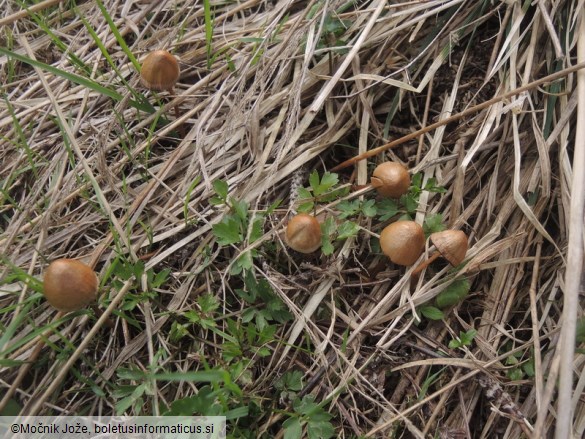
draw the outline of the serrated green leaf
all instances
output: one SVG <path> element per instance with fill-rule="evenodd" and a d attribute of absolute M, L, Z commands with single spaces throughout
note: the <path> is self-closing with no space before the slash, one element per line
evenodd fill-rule
<path fill-rule="evenodd" d="M 418 206 L 419 199 L 418 195 L 417 195 L 411 193 L 401 196 L 400 200 L 405 209 L 409 214 L 414 215 Z"/>
<path fill-rule="evenodd" d="M 334 247 L 328 237 L 324 237 L 322 241 L 322 248 L 321 246 L 322 253 L 326 256 L 332 255 L 334 251 Z"/>
<path fill-rule="evenodd" d="M 411 179 L 411 186 L 413 186 L 419 188 L 421 187 L 422 183 L 423 176 L 422 173 L 417 173 L 413 175 Z"/>
<path fill-rule="evenodd" d="M 460 332 L 460 339 L 462 344 L 466 346 L 470 346 L 474 339 L 477 334 L 477 330 L 473 329 L 471 329 L 465 332 Z"/>
<path fill-rule="evenodd" d="M 248 218 L 248 207 L 249 207 L 247 202 L 243 200 L 238 200 L 230 199 L 231 203 L 234 210 L 237 216 L 241 219 L 243 223 L 247 222 Z"/>
<path fill-rule="evenodd" d="M 444 316 L 443 312 L 439 309 L 435 307 L 431 306 L 424 306 L 419 308 L 419 310 L 424 317 L 430 320 L 440 320 L 444 318 Z"/>
<path fill-rule="evenodd" d="M 320 187 L 325 187 L 327 191 L 328 190 L 339 182 L 338 174 L 335 173 L 325 172 L 322 178 L 321 177 Z"/>
<path fill-rule="evenodd" d="M 256 217 L 252 224 L 252 229 L 250 233 L 250 243 L 252 243 L 256 241 L 262 237 L 263 235 L 264 218 L 262 217 Z"/>
<path fill-rule="evenodd" d="M 381 221 L 385 221 L 393 217 L 397 214 L 399 210 L 397 204 L 394 200 L 388 199 L 383 199 L 377 204 L 379 219 Z"/>
<path fill-rule="evenodd" d="M 351 221 L 346 221 L 339 226 L 338 231 L 338 235 L 336 239 L 341 240 L 346 239 L 350 237 L 357 236 L 360 229 L 358 224 Z"/>
<path fill-rule="evenodd" d="M 253 259 L 250 251 L 246 251 L 240 255 L 236 262 L 236 264 L 243 268 L 245 270 L 249 270 L 252 268 L 253 264 Z"/>
<path fill-rule="evenodd" d="M 375 200 L 365 200 L 362 205 L 361 209 L 363 213 L 366 217 L 374 217 L 377 213 L 377 208 L 375 204 Z"/>
<path fill-rule="evenodd" d="M 308 421 L 307 431 L 309 439 L 328 439 L 335 436 L 335 431 L 332 424 L 326 421 L 320 421 L 316 422 Z"/>
<path fill-rule="evenodd" d="M 349 201 L 346 200 L 341 202 L 337 205 L 337 209 L 341 212 L 339 216 L 340 219 L 344 219 L 357 214 L 360 208 L 359 205 L 360 204 L 359 200 L 355 200 Z"/>
<path fill-rule="evenodd" d="M 299 419 L 295 417 L 292 417 L 283 422 L 284 432 L 284 439 L 300 439 L 302 436 L 302 427 Z"/>
<path fill-rule="evenodd" d="M 323 235 L 327 235 L 328 236 L 332 234 L 335 230 L 336 226 L 335 221 L 332 217 L 327 217 L 326 220 L 321 223 L 321 230 Z"/>
<path fill-rule="evenodd" d="M 297 211 L 300 213 L 308 213 L 312 211 L 314 207 L 314 203 L 312 202 L 309 202 L 301 204 L 297 207 Z"/>
<path fill-rule="evenodd" d="M 219 197 L 225 201 L 226 199 L 227 201 L 228 189 L 229 191 L 228 183 L 220 179 L 216 180 L 212 183 L 215 192 Z"/>
<path fill-rule="evenodd" d="M 317 191 L 319 187 L 319 175 L 317 171 L 313 170 L 310 175 L 309 178 L 309 183 L 312 189 L 314 194 L 317 195 Z"/>
<path fill-rule="evenodd" d="M 232 218 L 227 217 L 223 219 L 220 223 L 213 225 L 212 228 L 213 232 L 216 237 L 219 244 L 223 246 L 241 242 L 243 238 L 240 232 L 240 226 L 239 222 Z"/>
<path fill-rule="evenodd" d="M 439 213 L 435 214 L 430 214 L 426 216 L 423 226 L 424 231 L 426 236 L 430 235 L 430 234 L 442 231 L 446 228 L 443 224 L 443 215 Z"/>
<path fill-rule="evenodd" d="M 297 191 L 298 196 L 299 200 L 310 199 L 314 198 L 313 197 L 312 193 L 307 189 L 303 187 L 299 187 Z"/>

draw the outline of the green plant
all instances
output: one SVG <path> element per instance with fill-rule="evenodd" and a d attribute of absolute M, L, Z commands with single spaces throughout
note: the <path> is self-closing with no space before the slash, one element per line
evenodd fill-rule
<path fill-rule="evenodd" d="M 266 279 L 255 279 L 252 272 L 246 272 L 244 278 L 246 289 L 235 289 L 238 296 L 243 299 L 248 306 L 242 313 L 242 323 L 254 322 L 257 328 L 262 332 L 270 322 L 284 323 L 292 319 L 292 316 L 282 301 L 273 291 Z"/>
<path fill-rule="evenodd" d="M 520 350 L 512 353 L 506 357 L 504 364 L 509 367 L 506 372 L 506 376 L 511 380 L 515 381 L 523 379 L 527 377 L 530 378 L 535 375 L 535 362 L 533 352 L 532 350 L 528 351 L 529 350 L 524 351 Z M 503 353 L 513 350 L 515 346 L 513 341 L 509 341 L 504 343 L 500 351 Z"/>
<path fill-rule="evenodd" d="M 448 345 L 449 348 L 452 349 L 460 348 L 466 346 L 471 346 L 474 339 L 477 334 L 477 330 L 473 329 L 464 332 L 460 330 L 459 336 L 451 340 Z"/>
<path fill-rule="evenodd" d="M 311 211 L 314 209 L 315 203 L 326 203 L 337 199 L 341 196 L 345 195 L 349 192 L 349 188 L 333 188 L 338 184 L 339 180 L 338 175 L 334 173 L 325 172 L 321 178 L 315 169 L 309 176 L 309 188 L 302 187 L 298 189 L 299 203 L 297 211 L 306 213 Z"/>
<path fill-rule="evenodd" d="M 293 403 L 293 407 L 294 413 L 290 414 L 288 419 L 284 421 L 283 426 L 285 430 L 284 439 L 298 439 L 303 437 L 303 428 L 307 427 L 307 437 L 310 439 L 327 439 L 335 436 L 335 431 L 330 421 L 331 415 L 324 410 L 322 406 L 316 403 L 313 395 L 306 395 L 301 399 L 297 398 Z"/>
<path fill-rule="evenodd" d="M 210 199 L 211 204 L 216 205 L 225 205 L 229 207 L 229 211 L 225 214 L 220 222 L 212 226 L 212 230 L 219 245 L 223 246 L 239 244 L 246 242 L 250 244 L 258 240 L 263 234 L 263 228 L 266 215 L 273 212 L 281 202 L 276 200 L 265 212 L 250 212 L 248 203 L 228 196 L 229 188 L 228 184 L 222 180 L 217 180 L 213 182 L 213 187 L 216 195 Z M 230 270 L 230 274 L 234 275 L 239 274 L 243 271 L 251 269 L 253 264 L 253 258 L 258 256 L 258 249 L 254 249 L 244 252 L 235 260 Z"/>
<path fill-rule="evenodd" d="M 435 302 L 438 308 L 443 309 L 453 306 L 459 303 L 466 298 L 469 293 L 470 287 L 470 282 L 466 279 L 456 279 L 435 297 Z"/>
<path fill-rule="evenodd" d="M 286 401 L 293 401 L 298 393 L 302 388 L 302 380 L 303 374 L 299 371 L 289 371 L 285 373 L 275 381 L 274 386 L 279 392 L 281 400 Z"/>

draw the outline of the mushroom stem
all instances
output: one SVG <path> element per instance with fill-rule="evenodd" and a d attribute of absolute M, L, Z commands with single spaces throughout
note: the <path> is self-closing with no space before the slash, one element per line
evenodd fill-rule
<path fill-rule="evenodd" d="M 441 256 L 440 252 L 436 251 L 430 258 L 425 261 L 422 262 L 418 267 L 413 270 L 411 274 L 412 276 L 416 276 L 424 269 L 434 261 Z"/>
<path fill-rule="evenodd" d="M 175 119 L 178 120 L 182 114 L 180 110 L 179 105 L 175 105 L 174 108 Z M 179 134 L 183 139 L 186 135 L 183 123 L 181 123 L 178 127 Z M 174 87 L 172 87 L 166 91 L 172 96 L 174 95 Z"/>

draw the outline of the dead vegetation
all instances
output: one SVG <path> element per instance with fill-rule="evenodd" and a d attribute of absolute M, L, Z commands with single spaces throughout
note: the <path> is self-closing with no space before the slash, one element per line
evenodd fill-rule
<path fill-rule="evenodd" d="M 578 39 L 585 40 L 583 1 L 524 2 L 514 1 L 280 1 L 210 2 L 212 16 L 206 20 L 203 2 L 106 1 L 102 3 L 113 24 L 94 2 L 59 2 L 23 16 L 15 2 L 2 2 L 0 71 L 2 96 L 0 107 L 0 281 L 2 394 L 23 414 L 130 413 L 162 414 L 173 402 L 200 394 L 203 385 L 190 380 L 157 380 L 147 373 L 183 373 L 213 369 L 228 370 L 244 394 L 223 399 L 223 410 L 246 407 L 246 414 L 230 422 L 234 437 L 283 437 L 295 397 L 310 395 L 330 414 L 336 437 L 494 438 L 551 437 L 558 422 L 560 431 L 581 437 L 585 428 L 583 354 L 578 351 L 567 367 L 574 372 L 568 381 L 562 370 L 574 343 L 561 352 L 561 326 L 574 333 L 574 317 L 584 315 L 579 298 L 580 264 L 582 225 L 570 217 L 571 198 L 583 198 L 584 187 L 572 186 L 573 174 L 584 171 L 573 156 L 583 138 L 585 96 L 578 94 L 577 56 Z M 312 169 L 322 175 L 344 161 L 399 138 L 399 145 L 338 171 L 340 186 L 367 185 L 373 164 L 388 157 L 447 190 L 443 193 L 421 192 L 415 218 L 421 225 L 429 215 L 441 214 L 445 226 L 464 230 L 471 239 L 466 264 L 457 270 L 435 262 L 413 283 L 409 271 L 392 265 L 377 251 L 374 235 L 390 222 L 358 215 L 359 234 L 336 242 L 333 255 L 301 255 L 285 248 L 281 232 L 286 221 L 298 207 L 298 187 L 306 187 Z M 102 280 L 101 316 L 89 311 L 58 317 L 40 296 L 37 282 L 49 261 L 62 257 L 81 258 L 96 268 Z M 276 332 L 266 339 L 244 337 L 233 356 L 227 355 L 229 343 L 218 334 L 241 331 L 248 304 L 237 291 L 246 288 L 246 274 L 233 268 L 247 257 L 254 279 L 263 279 L 293 318 L 272 324 Z M 182 73 L 174 95 L 145 92 L 128 52 L 140 60 L 149 50 L 165 48 L 179 57 Z M 216 180 L 226 181 L 231 199 L 248 203 L 251 220 L 245 235 L 235 244 L 219 245 L 213 229 L 231 210 L 217 200 Z M 469 280 L 470 294 L 438 320 L 413 319 L 413 310 L 434 300 L 452 281 Z M 285 393 L 276 383 L 294 371 L 302 373 L 302 386 Z M 449 349 L 449 342 L 472 328 L 478 331 L 470 345 Z M 146 375 L 149 388 L 125 407 L 121 403 Z M 337 216 L 337 200 L 315 204 L 321 216 Z M 366 188 L 339 197 L 345 200 L 375 198 Z M 264 214 L 260 239 L 251 239 L 253 218 Z M 558 396 L 559 369 L 573 396 Z M 572 296 L 572 313 L 561 321 L 564 295 Z M 163 283 L 155 286 L 147 273 L 169 272 Z M 203 297 L 215 297 L 220 307 L 206 309 Z M 30 60 L 36 60 L 77 77 L 66 77 Z M 557 80 L 531 84 L 558 71 Z M 507 93 L 488 106 L 476 106 Z M 181 107 L 178 121 L 172 108 Z"/>

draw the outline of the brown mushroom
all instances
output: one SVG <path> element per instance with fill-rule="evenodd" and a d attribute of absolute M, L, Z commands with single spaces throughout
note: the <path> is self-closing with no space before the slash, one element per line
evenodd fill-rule
<path fill-rule="evenodd" d="M 166 50 L 156 50 L 148 54 L 142 65 L 140 73 L 141 83 L 148 89 L 156 91 L 168 91 L 172 93 L 174 87 L 180 76 L 180 69 L 176 58 Z"/>
<path fill-rule="evenodd" d="M 143 62 L 140 73 L 140 80 L 143 86 L 154 91 L 167 91 L 171 94 L 174 94 L 174 87 L 180 76 L 180 68 L 177 60 L 172 54 L 165 50 L 157 50 L 149 53 Z M 174 106 L 174 110 L 176 119 L 180 118 L 180 111 L 178 106 Z M 179 132 L 184 138 L 184 128 L 182 124 L 179 128 Z"/>
<path fill-rule="evenodd" d="M 51 305 L 60 311 L 67 312 L 74 311 L 85 307 L 91 304 L 97 298 L 98 284 L 98 278 L 94 271 L 87 265 L 77 260 L 71 259 L 59 259 L 52 262 L 48 267 L 44 275 L 43 290 L 44 296 Z"/>
<path fill-rule="evenodd" d="M 371 181 L 372 187 L 374 187 L 380 195 L 391 198 L 398 198 L 404 194 L 407 193 L 410 185 L 410 176 L 407 169 L 399 163 L 388 161 L 377 166 L 372 174 Z"/>
<path fill-rule="evenodd" d="M 435 246 L 437 250 L 429 259 L 423 262 L 413 271 L 412 275 L 417 275 L 425 268 L 442 255 L 452 266 L 456 266 L 462 263 L 468 250 L 468 240 L 467 236 L 463 231 L 457 230 L 445 230 L 443 231 L 434 233 L 430 235 L 430 240 Z"/>
<path fill-rule="evenodd" d="M 322 235 L 319 221 L 312 215 L 302 213 L 294 216 L 288 223 L 285 234 L 287 243 L 292 249 L 305 254 L 311 253 L 317 250 L 321 245 L 321 239 Z"/>
<path fill-rule="evenodd" d="M 389 257 L 392 262 L 399 265 L 408 266 L 414 264 L 423 252 L 425 239 L 422 227 L 414 221 L 396 221 L 383 229 L 380 235 L 380 245 L 384 254 Z"/>

